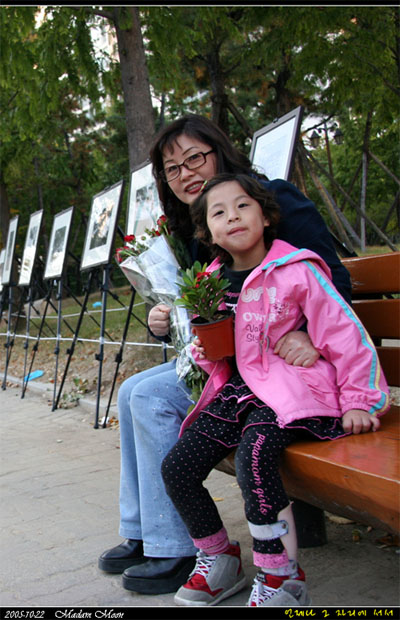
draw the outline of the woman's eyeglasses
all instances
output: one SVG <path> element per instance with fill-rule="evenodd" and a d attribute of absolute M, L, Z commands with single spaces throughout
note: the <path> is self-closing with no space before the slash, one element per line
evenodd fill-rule
<path fill-rule="evenodd" d="M 173 164 L 169 165 L 160 171 L 159 175 L 164 182 L 169 182 L 174 180 L 180 176 L 181 170 L 183 166 L 188 169 L 191 170 L 201 167 L 206 161 L 206 156 L 214 151 L 214 149 L 212 149 L 206 153 L 202 152 L 198 152 L 193 154 L 188 157 L 180 164 Z"/>

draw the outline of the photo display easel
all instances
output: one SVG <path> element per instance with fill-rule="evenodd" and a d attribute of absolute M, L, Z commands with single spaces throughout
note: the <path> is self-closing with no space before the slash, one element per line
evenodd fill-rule
<path fill-rule="evenodd" d="M 146 161 L 135 168 L 131 171 L 127 214 L 126 235 L 139 235 L 145 232 L 146 229 L 154 228 L 157 224 L 157 220 L 163 213 L 154 177 L 152 173 L 152 164 Z M 115 387 L 120 365 L 123 359 L 123 353 L 125 345 L 131 317 L 132 316 L 142 324 L 147 330 L 146 324 L 138 317 L 133 312 L 133 308 L 136 292 L 133 286 L 131 288 L 131 297 L 120 346 L 119 350 L 115 357 L 116 365 L 110 391 L 104 419 L 102 426 L 106 428 L 109 411 Z M 163 348 L 164 360 L 166 362 L 166 352 Z"/>
<path fill-rule="evenodd" d="M 33 293 L 32 280 L 36 260 L 39 238 L 43 216 L 43 208 L 30 216 L 25 242 L 20 271 L 18 286 L 23 288 L 27 293 L 26 301 L 28 306 L 26 314 L 26 336 L 24 346 L 25 351 L 24 358 L 24 367 L 22 381 L 22 399 L 24 396 L 29 376 L 26 375 L 27 359 L 29 344 L 30 329 L 31 313 L 33 301 Z M 24 297 L 21 296 L 21 303 Z"/>
<path fill-rule="evenodd" d="M 250 159 L 255 168 L 267 176 L 269 180 L 277 179 L 290 180 L 296 152 L 296 147 L 302 119 L 303 111 L 303 107 L 300 106 L 292 111 L 262 128 L 254 133 L 250 154 Z"/>
<path fill-rule="evenodd" d="M 5 390 L 6 386 L 8 367 L 15 338 L 15 331 L 12 336 L 11 332 L 12 306 L 13 302 L 13 287 L 17 285 L 12 280 L 12 275 L 16 242 L 16 238 L 18 227 L 19 216 L 15 216 L 10 222 L 7 236 L 7 240 L 5 252 L 5 259 L 2 276 L 2 286 L 8 286 L 8 308 L 7 333 L 5 346 L 6 350 L 6 359 L 4 375 L 2 385 L 2 389 Z"/>
<path fill-rule="evenodd" d="M 6 291 L 6 287 L 3 283 L 3 273 L 5 261 L 6 252 L 6 248 L 3 248 L 0 252 L 0 321 L 1 321 L 3 313 L 4 302 Z"/>
<path fill-rule="evenodd" d="M 134 234 L 136 236 L 145 232 L 146 228 L 155 228 L 157 220 L 163 213 L 155 180 L 152 171 L 152 165 L 147 161 L 137 167 L 131 172 L 129 196 L 128 201 L 126 235 Z"/>
<path fill-rule="evenodd" d="M 78 337 L 84 314 L 86 310 L 91 287 L 96 271 L 102 268 L 102 308 L 100 328 L 99 351 L 95 357 L 99 364 L 95 420 L 94 428 L 98 428 L 102 369 L 104 354 L 104 340 L 106 319 L 107 297 L 109 290 L 109 274 L 111 266 L 111 255 L 124 189 L 124 182 L 123 180 L 93 196 L 80 267 L 81 272 L 88 272 L 88 282 L 77 325 L 74 331 L 72 343 L 67 352 L 68 356 L 57 397 L 53 403 L 53 408 L 57 408 L 65 381 L 68 370 Z"/>
<path fill-rule="evenodd" d="M 51 300 L 54 284 L 58 289 L 56 297 L 58 302 L 57 331 L 55 335 L 56 339 L 56 346 L 55 350 L 56 358 L 56 368 L 54 382 L 54 390 L 56 390 L 57 380 L 57 368 L 58 362 L 59 344 L 61 333 L 61 311 L 62 279 L 66 261 L 68 243 L 69 239 L 74 208 L 71 207 L 54 216 L 52 229 L 43 280 L 48 282 L 47 293 L 45 299 L 45 307 L 42 313 L 42 317 L 36 341 L 33 347 L 33 351 L 29 371 L 26 377 L 25 387 L 23 385 L 22 399 L 24 396 L 26 386 L 32 371 L 33 365 L 43 329 L 49 305 L 56 309 Z M 53 411 L 54 405 L 55 391 L 53 394 Z M 67 324 L 73 334 L 73 328 Z"/>

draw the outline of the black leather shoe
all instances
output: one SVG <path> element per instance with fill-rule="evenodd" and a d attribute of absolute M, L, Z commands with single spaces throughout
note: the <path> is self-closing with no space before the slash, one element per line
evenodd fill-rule
<path fill-rule="evenodd" d="M 144 594 L 164 594 L 178 591 L 179 587 L 188 581 L 188 577 L 195 565 L 196 560 L 196 556 L 172 558 L 147 558 L 145 562 L 138 566 L 133 566 L 125 570 L 122 576 L 122 584 L 125 589 Z"/>
<path fill-rule="evenodd" d="M 104 552 L 100 557 L 98 561 L 98 565 L 101 570 L 112 573 L 119 574 L 123 573 L 125 569 L 145 561 L 146 559 L 143 555 L 143 542 L 139 540 L 126 539 L 124 542 L 117 546 Z"/>

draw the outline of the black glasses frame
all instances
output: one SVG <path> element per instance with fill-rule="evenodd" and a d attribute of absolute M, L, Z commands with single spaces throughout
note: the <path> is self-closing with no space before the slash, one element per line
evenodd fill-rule
<path fill-rule="evenodd" d="M 182 167 L 186 167 L 189 170 L 193 170 L 198 168 L 205 164 L 207 155 L 215 151 L 215 149 L 211 149 L 210 151 L 206 152 L 198 152 L 194 153 L 186 158 L 181 164 L 172 164 L 177 167 L 177 174 L 171 178 L 167 178 L 165 168 L 159 172 L 159 176 L 163 181 L 167 183 L 176 179 L 180 176 Z M 192 155 L 202 155 L 203 159 L 200 163 L 193 166 L 188 165 L 188 161 L 194 156 Z"/>

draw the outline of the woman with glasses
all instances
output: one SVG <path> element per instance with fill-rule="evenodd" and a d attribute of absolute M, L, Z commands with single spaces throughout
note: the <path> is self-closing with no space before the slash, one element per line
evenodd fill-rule
<path fill-rule="evenodd" d="M 161 462 L 177 441 L 181 424 L 191 403 L 187 391 L 179 385 L 174 360 L 137 374 L 124 381 L 118 392 L 118 405 L 121 440 L 120 509 L 120 535 L 125 539 L 120 545 L 104 552 L 99 559 L 99 567 L 106 572 L 123 573 L 122 584 L 126 589 L 146 594 L 174 593 L 187 579 L 195 564 L 197 550 L 165 490 L 161 475 Z M 328 230 L 313 203 L 291 184 L 282 180 L 269 181 L 253 170 L 249 159 L 233 146 L 224 132 L 213 122 L 201 116 L 189 114 L 173 122 L 159 133 L 150 152 L 150 156 L 161 202 L 173 233 L 185 242 L 193 261 L 210 262 L 209 250 L 192 237 L 194 230 L 188 208 L 201 192 L 205 182 L 220 172 L 242 173 L 257 177 L 273 193 L 281 211 L 281 221 L 278 231 L 278 237 L 298 247 L 310 249 L 321 255 L 331 268 L 334 283 L 345 299 L 350 300 L 350 279 L 334 250 Z M 289 364 L 310 366 L 319 358 L 305 331 L 288 333 L 277 345 L 274 351 Z M 170 307 L 160 303 L 150 311 L 148 321 L 149 328 L 153 335 L 162 340 L 168 340 Z"/>

